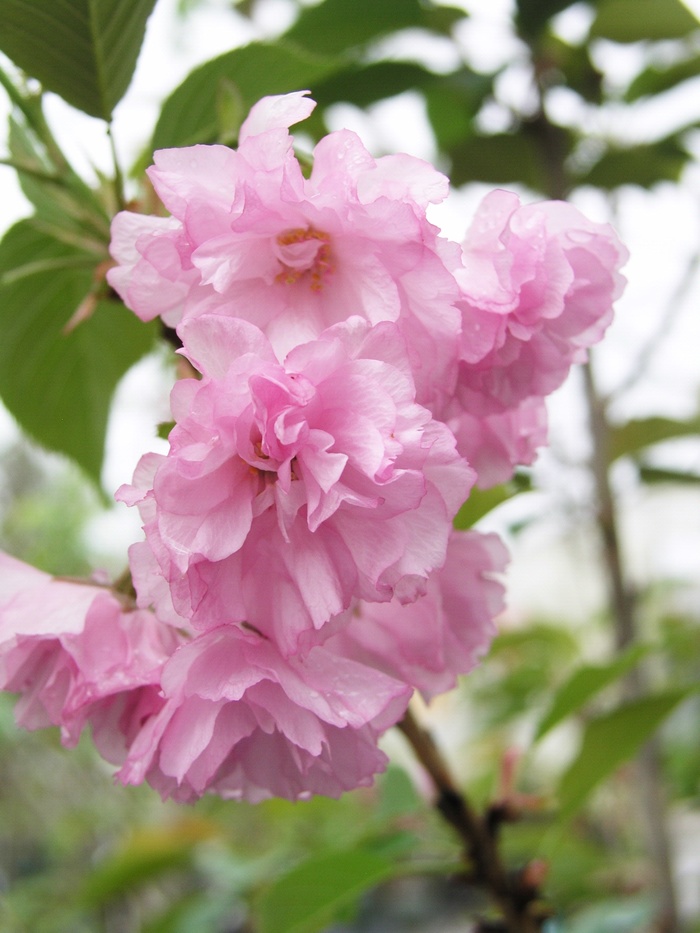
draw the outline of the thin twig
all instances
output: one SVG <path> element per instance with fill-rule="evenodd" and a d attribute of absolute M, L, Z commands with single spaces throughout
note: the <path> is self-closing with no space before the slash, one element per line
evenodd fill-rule
<path fill-rule="evenodd" d="M 611 402 L 636 386 L 643 377 L 648 374 L 649 368 L 653 358 L 658 352 L 661 342 L 673 332 L 673 324 L 683 308 L 683 303 L 695 281 L 700 265 L 700 251 L 694 254 L 689 261 L 671 296 L 658 324 L 654 331 L 646 341 L 633 364 L 630 368 L 628 374 L 608 395 L 606 401 Z"/>
<path fill-rule="evenodd" d="M 456 785 L 449 768 L 431 734 L 418 723 L 409 709 L 398 726 L 412 747 L 418 759 L 431 777 L 437 792 L 436 806 L 443 817 L 456 831 L 464 843 L 466 857 L 469 867 L 469 881 L 487 891 L 493 901 L 500 908 L 503 918 L 501 929 L 506 933 L 538 933 L 548 913 L 542 906 L 538 890 L 529 883 L 527 871 L 511 874 L 505 868 L 498 849 L 498 827 L 501 821 L 489 811 L 485 816 L 479 815 Z"/>

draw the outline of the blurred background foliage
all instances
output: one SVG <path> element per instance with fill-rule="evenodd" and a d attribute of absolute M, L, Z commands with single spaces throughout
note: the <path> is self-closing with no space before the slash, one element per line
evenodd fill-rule
<path fill-rule="evenodd" d="M 177 14 L 183 35 L 207 9 L 230 16 L 250 42 L 203 62 L 164 101 L 152 134 L 144 126 L 136 163 L 86 175 L 72 167 L 41 107 L 45 91 L 108 125 L 131 80 L 153 0 L 69 0 L 77 15 L 61 43 L 52 40 L 63 7 L 46 0 L 0 0 L 2 82 L 11 105 L 5 164 L 16 172 L 33 214 L 10 229 L 0 244 L 0 396 L 26 434 L 62 457 L 49 457 L 26 440 L 3 445 L 0 523 L 3 549 L 52 573 L 81 575 L 98 565 L 118 574 L 125 557 L 119 542 L 98 534 L 105 507 L 103 455 L 112 395 L 123 374 L 156 345 L 156 330 L 136 323 L 104 288 L 109 218 L 126 199 L 149 204 L 143 173 L 154 148 L 216 141 L 232 144 L 248 108 L 263 95 L 310 87 L 319 105 L 297 142 L 304 148 L 349 116 L 371 135 L 378 155 L 390 119 L 420 136 L 422 149 L 450 176 L 460 205 L 472 206 L 487 184 L 512 186 L 526 197 L 566 197 L 618 225 L 633 247 L 629 291 L 606 347 L 553 401 L 551 452 L 507 486 L 474 495 L 458 518 L 459 525 L 499 529 L 513 549 L 510 606 L 488 659 L 455 691 L 423 711 L 470 798 L 519 818 L 503 826 L 503 846 L 512 865 L 538 871 L 553 909 L 547 933 L 698 933 L 700 929 L 700 650 L 698 381 L 673 381 L 674 359 L 688 360 L 688 305 L 697 301 L 700 23 L 680 0 L 524 0 L 501 4 L 497 31 L 488 4 L 402 0 L 239 0 L 180 0 Z M 275 800 L 255 807 L 206 798 L 190 809 L 162 803 L 148 788 L 118 788 L 86 740 L 68 755 L 54 733 L 20 734 L 13 725 L 11 696 L 0 698 L 0 929 L 5 933 L 282 933 L 469 930 L 482 897 L 463 883 L 456 843 L 429 805 L 431 790 L 398 734 L 385 737 L 394 763 L 373 789 L 296 805 Z M 666 202 L 692 205 L 681 256 L 664 265 L 663 243 L 677 231 L 655 227 Z M 675 396 L 659 383 L 670 370 Z M 645 561 L 635 559 L 642 538 Z"/>

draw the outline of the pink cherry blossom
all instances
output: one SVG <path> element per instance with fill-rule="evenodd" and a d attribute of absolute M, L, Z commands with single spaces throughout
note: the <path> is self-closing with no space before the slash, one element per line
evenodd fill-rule
<path fill-rule="evenodd" d="M 200 276 L 189 260 L 190 247 L 180 225 L 174 218 L 150 217 L 123 210 L 112 220 L 110 251 L 119 264 L 108 270 L 107 277 L 110 284 L 129 307 L 145 322 L 160 316 L 167 325 L 174 327 L 182 317 L 185 301 L 192 290 L 199 285 Z"/>
<path fill-rule="evenodd" d="M 462 247 L 441 237 L 425 213 L 447 195 L 447 179 L 426 163 L 404 154 L 374 159 L 351 131 L 332 132 L 316 145 L 308 178 L 296 157 L 290 127 L 309 117 L 315 105 L 305 91 L 261 99 L 241 126 L 238 148 L 203 146 L 157 151 L 149 176 L 169 218 L 122 212 L 113 221 L 109 282 L 138 317 L 174 327 L 197 377 L 177 381 L 170 398 L 174 422 L 168 455 L 146 454 L 117 498 L 140 511 L 145 537 L 128 551 L 136 602 L 102 585 L 58 580 L 0 553 L 0 688 L 18 692 L 17 721 L 29 728 L 55 724 L 70 745 L 89 724 L 97 747 L 127 785 L 147 781 L 164 796 L 190 802 L 208 792 L 255 801 L 275 795 L 297 800 L 369 784 L 387 762 L 377 739 L 403 715 L 413 688 L 430 700 L 474 667 L 489 645 L 503 600 L 504 546 L 495 535 L 452 531 L 453 520 L 476 481 L 483 488 L 508 479 L 518 464 L 529 464 L 546 438 L 545 398 L 603 334 L 624 280 L 618 272 L 627 255 L 610 227 L 588 221 L 571 205 L 555 202 L 522 206 L 516 195 L 497 190 L 483 200 Z"/>
<path fill-rule="evenodd" d="M 397 321 L 406 340 L 420 403 L 426 404 L 448 393 L 455 376 L 460 316 L 455 304 L 459 291 L 452 272 L 459 264 L 459 247 L 439 237 L 437 229 L 426 220 L 426 207 L 446 197 L 448 180 L 427 163 L 405 154 L 374 159 L 353 132 L 330 133 L 315 146 L 311 178 L 304 179 L 287 126 L 306 118 L 315 105 L 303 92 L 261 99 L 242 126 L 237 151 L 220 145 L 156 151 L 149 177 L 172 219 L 120 216 L 114 221 L 112 252 L 118 264 L 107 277 L 129 307 L 146 320 L 161 312 L 167 322 L 213 310 L 253 322 L 266 333 L 280 359 L 295 346 L 310 341 L 332 324 L 360 314 L 372 323 Z"/>
<path fill-rule="evenodd" d="M 158 687 L 161 668 L 180 640 L 174 629 L 158 622 L 152 613 L 125 606 L 108 588 L 56 579 L 4 554 L 0 554 L 0 688 L 21 694 L 15 712 L 17 722 L 29 730 L 56 724 L 61 727 L 62 739 L 65 745 L 74 745 L 86 723 L 92 722 L 98 747 L 114 764 L 124 759 L 128 742 L 144 719 L 162 705 Z"/>
<path fill-rule="evenodd" d="M 391 323 L 371 327 L 359 317 L 331 328 L 314 341 L 293 349 L 281 365 L 264 335 L 249 323 L 215 315 L 200 315 L 182 326 L 185 349 L 205 378 L 181 381 L 173 389 L 172 405 L 175 422 L 168 456 L 150 455 L 142 470 L 152 477 L 150 488 L 142 475 L 119 495 L 133 505 L 140 502 L 152 568 L 156 564 L 169 584 L 175 610 L 199 628 L 245 620 L 276 641 L 286 654 L 297 650 L 301 633 L 318 629 L 349 606 L 352 598 L 411 601 L 424 591 L 427 575 L 443 563 L 453 516 L 466 497 L 475 476 L 456 452 L 453 434 L 414 401 L 414 389 L 400 334 Z M 144 575 L 134 566 L 136 579 Z"/>
<path fill-rule="evenodd" d="M 317 645 L 304 657 L 284 658 L 272 642 L 251 630 L 227 624 L 205 633 L 178 649 L 165 666 L 162 677 L 165 705 L 156 715 L 148 719 L 132 744 L 126 761 L 118 776 L 125 783 L 149 782 L 164 796 L 190 802 L 210 790 L 225 798 L 244 799 L 255 802 L 274 795 L 294 800 L 318 794 L 336 797 L 346 790 L 371 783 L 375 774 L 386 766 L 386 756 L 377 748 L 377 736 L 403 716 L 411 691 L 406 685 Z"/>
<path fill-rule="evenodd" d="M 612 304 L 621 292 L 625 281 L 618 271 L 628 256 L 611 226 L 588 221 L 574 206 L 561 202 L 547 202 L 521 206 L 516 194 L 495 190 L 482 201 L 463 245 L 463 267 L 457 274 L 462 290 L 462 339 L 459 390 L 464 409 L 476 416 L 516 407 L 525 397 L 548 395 L 562 383 L 572 363 L 586 360 L 586 349 L 599 340 L 612 318 Z"/>
<path fill-rule="evenodd" d="M 326 643 L 330 649 L 371 666 L 420 690 L 425 698 L 429 699 L 453 687 L 457 676 L 469 672 L 486 652 L 495 633 L 494 617 L 504 609 L 504 588 L 497 575 L 504 571 L 508 558 L 507 551 L 497 535 L 454 531 L 451 537 L 444 566 L 430 577 L 426 595 L 408 606 L 395 601 L 380 604 L 359 602 L 349 623 Z"/>
<path fill-rule="evenodd" d="M 466 387 L 461 386 L 443 416 L 454 434 L 458 449 L 467 459 L 476 472 L 478 488 L 484 489 L 509 481 L 518 466 L 531 465 L 535 461 L 539 448 L 547 443 L 547 411 L 544 399 L 534 396 L 527 397 L 517 404 L 503 410 L 479 415 L 479 407 L 474 412 L 467 403 L 472 394 Z"/>

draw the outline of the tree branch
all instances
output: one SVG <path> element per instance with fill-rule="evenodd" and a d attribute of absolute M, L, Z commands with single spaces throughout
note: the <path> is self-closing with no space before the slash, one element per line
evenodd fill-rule
<path fill-rule="evenodd" d="M 398 726 L 412 747 L 418 759 L 430 776 L 437 792 L 436 806 L 442 816 L 455 830 L 464 844 L 465 857 L 469 865 L 468 882 L 484 889 L 502 913 L 502 921 L 481 926 L 480 930 L 507 933 L 538 933 L 550 912 L 541 901 L 538 883 L 533 883 L 533 873 L 528 871 L 528 865 L 521 872 L 509 873 L 502 860 L 498 848 L 498 830 L 502 822 L 514 816 L 502 805 L 488 809 L 483 816 L 478 814 L 458 788 L 444 759 L 431 734 L 418 723 L 409 709 Z"/>

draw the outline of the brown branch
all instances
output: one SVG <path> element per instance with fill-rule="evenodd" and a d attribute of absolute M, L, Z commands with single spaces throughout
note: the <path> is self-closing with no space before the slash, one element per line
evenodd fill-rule
<path fill-rule="evenodd" d="M 608 581 L 609 599 L 617 652 L 623 651 L 638 640 L 638 623 L 635 596 L 627 577 L 619 538 L 617 509 L 609 472 L 609 440 L 611 430 L 605 401 L 597 389 L 590 362 L 584 365 L 585 385 L 593 450 L 590 467 L 595 480 L 597 507 L 597 524 L 603 547 L 602 563 Z M 637 791 L 642 807 L 651 856 L 656 870 L 659 899 L 659 930 L 675 932 L 679 926 L 677 900 L 672 869 L 671 847 L 666 821 L 662 766 L 658 740 L 654 737 L 646 743 L 636 761 L 639 778 Z M 637 697 L 647 692 L 643 670 L 635 668 L 628 675 L 624 685 L 628 697 Z"/>
<path fill-rule="evenodd" d="M 633 644 L 637 637 L 637 612 L 634 595 L 625 566 L 619 537 L 617 509 L 609 474 L 609 446 L 610 430 L 606 402 L 597 389 L 592 369 L 589 362 L 583 367 L 593 453 L 590 464 L 596 488 L 598 530 L 602 541 L 602 565 L 607 578 L 610 611 L 613 621 L 615 642 L 618 653 Z M 671 866 L 670 847 L 665 819 L 658 744 L 653 739 L 639 756 L 637 764 L 640 773 L 639 796 L 643 806 L 653 859 L 656 867 L 660 900 L 661 929 L 671 931 L 678 928 L 678 912 Z M 566 154 L 560 128 L 555 126 L 547 115 L 545 104 L 547 63 L 542 60 L 539 48 L 531 45 L 535 76 L 534 86 L 539 102 L 536 115 L 530 126 L 542 163 L 547 169 L 546 193 L 551 197 L 564 198 L 575 180 L 567 177 L 565 158 Z M 658 343 L 657 339 L 648 343 L 637 361 L 633 376 L 621 384 L 614 396 L 632 387 L 648 367 L 652 353 Z M 676 309 L 697 271 L 697 258 L 689 267 L 673 297 L 671 307 Z M 644 689 L 643 675 L 635 669 L 628 677 L 626 685 L 629 696 L 639 695 Z M 667 313 L 664 323 L 668 324 L 675 310 Z"/>
<path fill-rule="evenodd" d="M 531 873 L 528 865 L 522 871 L 512 874 L 506 870 L 498 849 L 498 830 L 504 819 L 511 817 L 503 806 L 489 808 L 483 816 L 477 813 L 457 786 L 446 763 L 431 734 L 418 723 L 409 709 L 398 726 L 412 747 L 418 759 L 430 776 L 437 792 L 436 806 L 442 816 L 453 828 L 464 843 L 465 857 L 469 866 L 468 882 L 484 889 L 499 908 L 503 918 L 499 925 L 481 926 L 482 930 L 500 930 L 504 933 L 538 933 L 542 928 L 542 923 L 550 914 L 541 901 L 539 891 L 539 872 Z"/>

